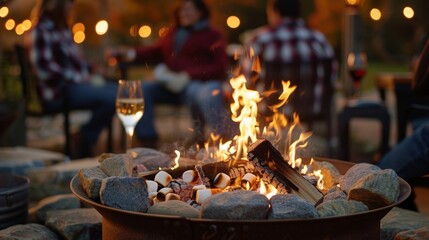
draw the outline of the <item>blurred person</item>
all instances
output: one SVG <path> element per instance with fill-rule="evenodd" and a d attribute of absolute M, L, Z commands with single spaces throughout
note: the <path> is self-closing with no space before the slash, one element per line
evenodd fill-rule
<path fill-rule="evenodd" d="M 322 33 L 308 27 L 305 22 L 300 16 L 301 5 L 299 0 L 268 0 L 266 10 L 268 25 L 258 28 L 250 36 L 250 43 L 246 43 L 249 53 L 253 48 L 254 56 L 261 62 L 260 77 L 248 84 L 252 87 L 264 92 L 266 106 L 262 108 L 262 115 L 268 117 L 273 113 L 266 107 L 275 104 L 282 91 L 282 80 L 286 81 L 290 80 L 292 86 L 296 84 L 297 88 L 290 97 L 288 106 L 293 107 L 284 113 L 297 112 L 303 121 L 312 121 L 314 116 L 323 115 L 327 120 L 326 114 L 330 114 L 331 103 L 322 98 L 326 96 L 330 100 L 333 93 L 333 89 L 336 71 L 333 49 Z"/>
<path fill-rule="evenodd" d="M 36 6 L 34 10 L 37 14 L 36 18 L 37 22 L 31 32 L 31 36 L 29 44 L 29 50 L 30 60 L 34 73 L 38 80 L 38 86 L 44 108 L 54 111 L 61 111 L 62 105 L 61 98 L 66 94 L 68 106 L 70 110 L 91 110 L 91 118 L 86 124 L 82 126 L 78 134 L 78 150 L 77 157 L 86 157 L 92 155 L 99 136 L 102 130 L 110 124 L 111 120 L 115 113 L 115 104 L 117 84 L 103 81 L 102 77 L 98 74 L 91 72 L 91 67 L 84 59 L 80 48 L 74 43 L 68 22 L 73 5 L 73 0 L 41 0 Z"/>
<path fill-rule="evenodd" d="M 427 40 L 425 46 L 418 59 L 414 70 L 413 83 L 413 87 L 415 99 L 411 109 L 411 118 L 413 129 L 413 133 L 402 141 L 383 157 L 378 166 L 383 169 L 393 169 L 402 178 L 408 182 L 413 186 L 415 180 L 423 176 L 429 174 L 429 40 Z M 399 206 L 413 210 L 418 210 L 414 202 L 415 196 L 413 191 L 411 197 Z"/>
<path fill-rule="evenodd" d="M 133 49 L 111 49 L 106 55 L 111 56 L 118 56 L 132 62 L 154 65 L 154 75 L 155 81 L 146 81 L 143 85 L 143 91 L 145 103 L 144 115 L 136 127 L 135 133 L 142 146 L 156 146 L 158 135 L 154 123 L 154 106 L 159 103 L 176 104 L 183 103 L 189 107 L 194 121 L 194 127 L 193 136 L 184 144 L 190 146 L 196 143 L 202 144 L 204 140 L 204 124 L 207 123 L 211 126 L 212 132 L 220 136 L 225 136 L 228 130 L 224 125 L 227 118 L 225 102 L 222 91 L 223 82 L 226 78 L 228 59 L 226 53 L 226 40 L 220 32 L 212 28 L 209 23 L 210 11 L 204 0 L 181 0 L 175 12 L 174 22 L 166 34 L 162 36 L 156 44 L 146 47 L 140 46 Z"/>

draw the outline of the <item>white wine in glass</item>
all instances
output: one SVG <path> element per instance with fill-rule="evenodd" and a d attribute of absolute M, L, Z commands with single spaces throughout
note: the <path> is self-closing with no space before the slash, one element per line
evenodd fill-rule
<path fill-rule="evenodd" d="M 128 136 L 127 145 L 127 149 L 130 149 L 132 146 L 132 140 L 134 132 L 134 128 L 143 115 L 144 111 L 144 103 L 142 87 L 142 80 L 119 80 L 118 85 L 118 89 L 116 101 L 116 110 L 117 114 L 125 129 Z"/>

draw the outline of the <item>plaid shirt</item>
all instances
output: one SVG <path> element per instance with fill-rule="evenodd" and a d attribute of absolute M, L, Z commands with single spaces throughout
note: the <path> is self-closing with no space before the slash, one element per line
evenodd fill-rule
<path fill-rule="evenodd" d="M 71 33 L 68 29 L 61 29 L 55 26 L 52 20 L 45 18 L 41 18 L 39 22 L 33 30 L 31 35 L 30 48 L 30 60 L 35 74 L 38 80 L 38 87 L 44 100 L 54 100 L 60 98 L 62 89 L 66 83 L 81 83 L 89 80 L 89 75 L 88 66 L 82 56 L 80 49 L 73 41 Z"/>
<path fill-rule="evenodd" d="M 293 95 L 295 99 L 291 99 L 291 104 L 300 115 L 321 113 L 324 106 L 323 101 L 324 95 L 329 94 L 327 91 L 333 87 L 333 81 L 336 74 L 336 70 L 334 58 L 334 51 L 321 32 L 307 28 L 303 19 L 284 18 L 278 26 L 274 27 L 264 27 L 257 30 L 250 44 L 255 54 L 261 59 L 265 88 L 266 90 L 270 88 L 281 89 L 281 80 L 290 80 L 293 85 L 297 85 L 297 89 Z"/>

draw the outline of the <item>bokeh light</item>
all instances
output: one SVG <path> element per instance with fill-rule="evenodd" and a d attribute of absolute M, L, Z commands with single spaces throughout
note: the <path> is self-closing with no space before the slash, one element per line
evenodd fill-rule
<path fill-rule="evenodd" d="M 10 31 L 11 30 L 15 27 L 15 21 L 12 19 L 8 19 L 5 23 L 5 28 Z"/>
<path fill-rule="evenodd" d="M 5 6 L 4 6 L 0 8 L 0 17 L 3 18 L 7 16 L 9 12 L 9 9 Z"/>
<path fill-rule="evenodd" d="M 25 32 L 24 27 L 22 24 L 18 24 L 15 29 L 15 31 L 17 35 L 21 35 Z"/>
<path fill-rule="evenodd" d="M 80 31 L 83 32 L 85 31 L 85 27 L 83 23 L 77 22 L 79 23 L 75 23 L 72 28 L 72 30 L 73 34 L 74 34 Z"/>
<path fill-rule="evenodd" d="M 169 30 L 168 27 L 162 27 L 159 31 L 158 33 L 159 37 L 164 37 L 168 31 Z"/>
<path fill-rule="evenodd" d="M 32 24 L 30 20 L 27 19 L 25 20 L 21 23 L 24 29 L 24 31 L 27 31 L 31 28 Z"/>
<path fill-rule="evenodd" d="M 229 27 L 234 29 L 235 28 L 239 27 L 240 23 L 240 19 L 236 16 L 229 16 L 227 19 L 227 24 Z"/>
<path fill-rule="evenodd" d="M 105 20 L 100 20 L 97 24 L 96 23 L 95 30 L 98 35 L 104 35 L 108 30 L 108 22 Z"/>
<path fill-rule="evenodd" d="M 410 7 L 404 7 L 403 12 L 403 14 L 406 18 L 410 19 L 414 17 L 414 10 Z"/>
<path fill-rule="evenodd" d="M 144 25 L 140 27 L 138 32 L 140 37 L 145 38 L 146 38 L 150 36 L 152 31 L 150 27 L 151 26 L 145 25 Z"/>
<path fill-rule="evenodd" d="M 85 33 L 82 31 L 78 31 L 75 33 L 74 34 L 73 38 L 76 43 L 78 44 L 82 43 L 85 39 Z"/>
<path fill-rule="evenodd" d="M 380 10 L 376 8 L 372 8 L 374 9 L 371 9 L 370 14 L 371 19 L 375 21 L 376 21 L 380 20 L 382 15 Z"/>
<path fill-rule="evenodd" d="M 131 26 L 129 31 L 131 36 L 133 37 L 137 37 L 138 35 L 138 27 L 136 24 Z"/>

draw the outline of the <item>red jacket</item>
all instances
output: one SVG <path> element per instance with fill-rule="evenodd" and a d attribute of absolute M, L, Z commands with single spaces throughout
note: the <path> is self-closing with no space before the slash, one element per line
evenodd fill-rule
<path fill-rule="evenodd" d="M 178 54 L 174 53 L 174 40 L 176 29 L 171 30 L 154 45 L 149 47 L 139 47 L 135 50 L 137 54 L 136 59 L 137 62 L 151 64 L 164 63 L 172 70 L 178 72 L 185 71 L 190 75 L 191 79 L 204 81 L 209 80 L 224 80 L 226 75 L 227 68 L 226 41 L 223 35 L 210 27 L 204 29 L 192 31 L 187 38 Z"/>

